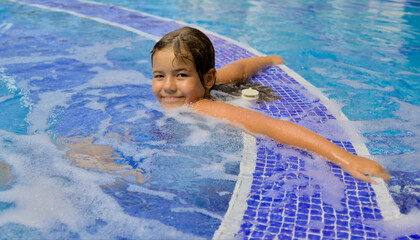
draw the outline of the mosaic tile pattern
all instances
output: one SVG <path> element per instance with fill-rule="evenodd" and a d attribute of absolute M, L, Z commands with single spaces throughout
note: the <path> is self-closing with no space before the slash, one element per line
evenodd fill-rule
<path fill-rule="evenodd" d="M 285 147 L 281 145 L 274 151 L 266 148 L 266 140 L 260 140 L 258 144 L 257 165 L 254 175 L 253 185 L 249 195 L 248 206 L 243 219 L 242 229 L 236 236 L 245 239 L 271 239 L 277 237 L 281 239 L 341 239 L 345 238 L 360 239 L 379 239 L 386 238 L 365 223 L 369 221 L 382 219 L 381 212 L 377 205 L 374 191 L 369 184 L 355 179 L 343 171 L 337 166 L 332 163 L 328 164 L 332 172 L 345 186 L 345 197 L 340 201 L 344 208 L 338 209 L 325 202 L 320 186 L 316 184 L 313 187 L 315 191 L 309 195 L 298 196 L 297 192 L 311 184 L 311 177 L 305 174 L 308 162 L 313 160 L 311 155 L 304 152 L 297 156 L 282 155 L 282 151 Z M 309 99 L 303 95 L 304 91 L 298 90 L 291 85 L 299 85 L 296 81 L 292 79 L 278 68 L 273 68 L 268 71 L 267 76 L 261 75 L 253 80 L 257 82 L 264 79 L 261 83 L 272 86 L 282 98 L 277 102 L 260 106 L 259 110 L 276 118 L 288 118 L 295 122 L 299 122 L 308 117 L 315 118 L 320 123 L 324 123 L 331 119 L 335 119 L 319 101 Z M 332 140 L 334 143 L 351 152 L 356 153 L 351 143 Z M 300 179 L 297 185 L 293 183 Z"/>
<path fill-rule="evenodd" d="M 382 219 L 381 212 L 377 205 L 375 193 L 370 185 L 355 179 L 333 164 L 327 164 L 332 174 L 344 184 L 345 197 L 341 199 L 341 206 L 337 207 L 329 203 L 321 188 L 305 171 L 310 167 L 313 156 L 303 151 L 293 156 L 286 154 L 290 147 L 286 147 L 265 139 L 257 140 L 258 148 L 255 171 L 251 190 L 247 201 L 248 207 L 243 217 L 241 229 L 235 236 L 240 239 L 383 239 L 387 237 L 368 225 L 369 221 Z M 286 119 L 297 123 L 308 120 L 323 124 L 334 118 L 325 106 L 317 99 L 309 96 L 307 91 L 295 80 L 278 67 L 273 67 L 251 80 L 266 86 L 271 86 L 281 99 L 271 103 L 262 103 L 257 106 L 257 110 L 272 117 Z M 67 0 L 30 0 L 21 2 L 33 3 L 54 8 L 58 8 L 126 25 L 156 36 L 160 36 L 179 27 L 178 23 L 171 21 L 166 21 L 125 9 L 112 6 Z M 216 36 L 210 36 L 216 48 L 216 65 L 219 67 L 238 59 L 256 55 L 233 43 Z M 350 142 L 331 140 L 336 144 L 355 154 L 355 150 Z M 398 239 L 419 239 L 420 235 L 410 235 Z M 302 190 L 309 187 L 313 189 L 309 194 L 302 194 Z M 274 149 L 266 146 L 276 145 Z"/>

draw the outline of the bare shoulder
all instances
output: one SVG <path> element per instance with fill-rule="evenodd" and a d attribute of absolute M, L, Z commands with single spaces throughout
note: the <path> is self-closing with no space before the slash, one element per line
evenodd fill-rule
<path fill-rule="evenodd" d="M 191 107 L 194 111 L 200 113 L 212 116 L 217 118 L 221 118 L 227 114 L 228 113 L 233 111 L 233 112 L 237 111 L 237 107 L 234 106 L 223 102 L 204 99 L 202 99 L 192 104 Z"/>
<path fill-rule="evenodd" d="M 218 101 L 213 101 L 204 99 L 198 101 L 191 105 L 193 111 L 226 121 L 237 126 L 242 129 L 245 129 L 249 131 L 257 134 L 262 133 L 262 126 L 270 126 L 270 118 L 262 114 L 252 110 L 236 106 L 226 103 Z"/>

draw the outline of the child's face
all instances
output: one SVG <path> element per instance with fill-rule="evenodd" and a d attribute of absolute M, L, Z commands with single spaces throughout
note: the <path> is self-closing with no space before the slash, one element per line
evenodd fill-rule
<path fill-rule="evenodd" d="M 203 97 L 205 93 L 205 89 L 201 82 L 195 67 L 194 63 L 188 60 L 180 58 L 175 58 L 174 51 L 170 48 L 166 48 L 155 53 L 153 57 L 153 73 L 152 90 L 157 100 L 166 108 L 174 108 L 195 102 Z"/>

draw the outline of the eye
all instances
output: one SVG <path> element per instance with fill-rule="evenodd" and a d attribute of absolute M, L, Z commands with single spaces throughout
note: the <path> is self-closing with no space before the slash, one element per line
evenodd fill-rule
<path fill-rule="evenodd" d="M 155 74 L 153 77 L 153 78 L 158 79 L 164 78 L 164 75 L 162 74 Z"/>
<path fill-rule="evenodd" d="M 185 78 L 189 76 L 185 73 L 178 73 L 177 76 L 179 78 Z"/>

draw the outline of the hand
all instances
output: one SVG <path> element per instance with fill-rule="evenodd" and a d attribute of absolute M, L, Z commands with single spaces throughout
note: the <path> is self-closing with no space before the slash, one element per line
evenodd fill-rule
<path fill-rule="evenodd" d="M 354 155 L 350 153 L 348 154 L 352 155 L 347 158 L 350 163 L 342 166 L 344 170 L 353 176 L 369 183 L 376 184 L 376 182 L 368 176 L 373 176 L 383 178 L 388 184 L 390 180 L 390 176 L 388 172 L 381 165 L 374 161 L 370 159 Z"/>
<path fill-rule="evenodd" d="M 272 55 L 268 56 L 270 59 L 272 63 L 272 65 L 286 64 L 285 63 L 284 61 L 280 56 L 276 55 Z"/>

